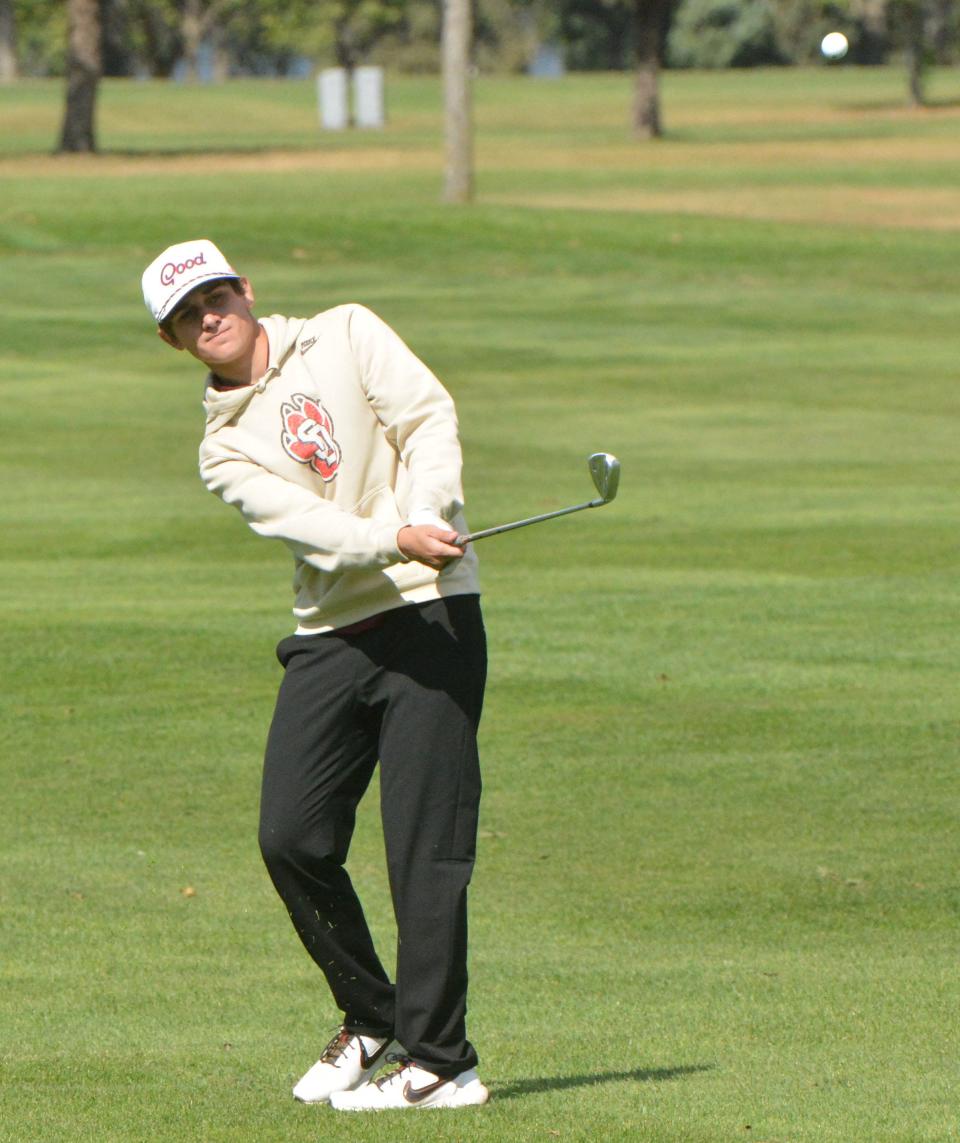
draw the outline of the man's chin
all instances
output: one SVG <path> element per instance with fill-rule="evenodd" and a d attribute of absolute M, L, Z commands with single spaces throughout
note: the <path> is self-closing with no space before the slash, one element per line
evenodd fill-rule
<path fill-rule="evenodd" d="M 231 354 L 204 351 L 196 353 L 199 360 L 212 371 L 222 375 L 225 370 L 229 371 L 231 366 L 236 365 L 237 359 Z"/>

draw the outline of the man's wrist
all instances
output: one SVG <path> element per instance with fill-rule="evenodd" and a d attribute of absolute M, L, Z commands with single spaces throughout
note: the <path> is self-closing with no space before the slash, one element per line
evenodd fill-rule
<path fill-rule="evenodd" d="M 408 523 L 404 525 L 397 531 L 396 538 L 396 545 L 400 558 L 401 562 L 411 562 L 412 557 L 404 550 L 401 538 L 404 531 L 413 525 Z"/>

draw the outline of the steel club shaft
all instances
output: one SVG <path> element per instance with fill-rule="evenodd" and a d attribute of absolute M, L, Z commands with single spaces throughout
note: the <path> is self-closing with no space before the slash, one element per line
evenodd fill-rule
<path fill-rule="evenodd" d="M 588 459 L 588 465 L 595 487 L 600 494 L 598 498 L 580 504 L 474 532 L 457 536 L 454 543 L 457 547 L 479 539 L 502 533 L 590 508 L 598 507 L 610 502 L 616 495 L 619 483 L 620 463 L 615 457 L 607 453 L 594 453 Z"/>

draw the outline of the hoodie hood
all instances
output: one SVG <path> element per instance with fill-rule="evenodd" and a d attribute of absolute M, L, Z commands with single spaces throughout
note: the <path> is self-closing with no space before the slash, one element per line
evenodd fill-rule
<path fill-rule="evenodd" d="M 217 390 L 212 383 L 212 374 L 207 375 L 203 403 L 206 414 L 207 432 L 211 432 L 230 422 L 244 409 L 254 395 L 261 393 L 280 370 L 284 363 L 296 347 L 297 341 L 306 319 L 288 318 L 278 315 L 273 315 L 259 320 L 267 335 L 269 348 L 267 369 L 259 380 L 252 384 Z"/>

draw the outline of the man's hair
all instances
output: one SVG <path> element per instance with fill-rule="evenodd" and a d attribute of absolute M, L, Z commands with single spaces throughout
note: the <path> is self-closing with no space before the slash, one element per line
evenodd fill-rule
<path fill-rule="evenodd" d="M 220 284 L 228 284 L 238 296 L 243 294 L 243 287 L 239 279 L 231 277 L 214 278 L 202 283 L 197 289 L 208 290 Z M 173 336 L 172 326 L 176 315 L 187 303 L 193 291 L 185 296 L 163 320 L 159 323 L 159 327 L 169 336 Z"/>

